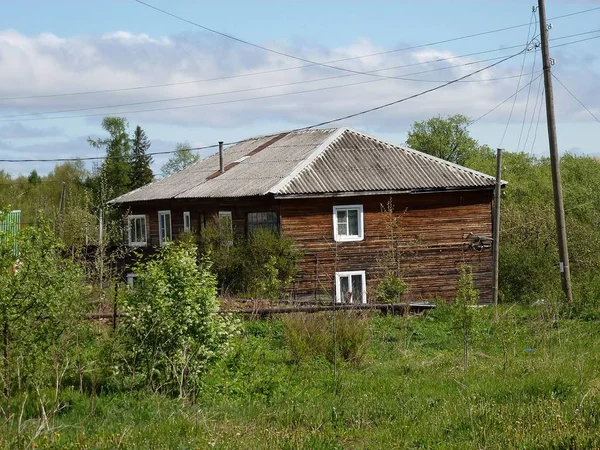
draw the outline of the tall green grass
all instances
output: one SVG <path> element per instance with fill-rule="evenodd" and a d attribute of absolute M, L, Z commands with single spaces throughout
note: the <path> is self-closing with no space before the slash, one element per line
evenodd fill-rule
<path fill-rule="evenodd" d="M 600 363 L 598 323 L 593 321 L 547 320 L 544 311 L 522 307 L 502 308 L 500 322 L 494 322 L 492 309 L 478 309 L 472 337 L 472 351 L 469 367 L 465 371 L 462 359 L 462 338 L 453 331 L 451 309 L 442 308 L 420 317 L 375 316 L 369 319 L 370 336 L 367 354 L 360 364 L 338 362 L 335 377 L 331 361 L 317 355 L 294 362 L 285 337 L 284 326 L 280 319 L 247 322 L 235 350 L 205 377 L 202 392 L 195 404 L 141 392 L 91 396 L 71 390 L 61 392 L 61 410 L 50 418 L 46 428 L 32 441 L 40 422 L 34 402 L 18 433 L 17 417 L 2 425 L 0 442 L 3 448 L 205 448 L 238 449 L 257 448 L 310 449 L 361 448 L 495 448 L 600 448 Z"/>

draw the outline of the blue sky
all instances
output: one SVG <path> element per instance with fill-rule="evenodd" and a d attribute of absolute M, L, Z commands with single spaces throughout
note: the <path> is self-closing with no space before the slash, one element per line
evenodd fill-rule
<path fill-rule="evenodd" d="M 172 150 L 177 142 L 205 145 L 303 126 L 352 113 L 410 95 L 493 63 L 476 61 L 518 52 L 501 48 L 526 43 L 528 26 L 406 51 L 338 63 L 353 70 L 366 71 L 402 65 L 408 67 L 382 72 L 388 76 L 408 75 L 421 81 L 378 80 L 320 67 L 297 69 L 268 74 L 158 88 L 95 94 L 0 101 L 0 158 L 91 157 L 98 153 L 87 145 L 86 136 L 102 136 L 100 125 L 103 113 L 126 115 L 132 127 L 140 124 L 153 142 L 152 151 Z M 0 23 L 0 98 L 116 89 L 214 78 L 302 65 L 297 61 L 268 53 L 201 30 L 129 0 L 96 2 L 24 0 L 4 3 Z M 264 46 L 311 60 L 328 61 L 418 45 L 530 22 L 532 2 L 517 1 L 325 2 L 206 2 L 148 0 L 153 5 L 202 24 Z M 487 112 L 541 73 L 540 54 L 533 51 L 526 55 L 521 78 L 521 56 L 472 77 L 473 82 L 457 84 L 382 111 L 340 123 L 397 143 L 403 143 L 411 123 L 437 115 L 460 113 L 475 118 Z M 598 38 L 574 44 L 576 40 L 600 36 L 600 31 L 553 41 L 552 45 L 571 44 L 553 49 L 554 73 L 596 116 L 600 117 Z M 559 84 L 554 85 L 560 150 L 591 154 L 600 152 L 595 142 L 600 126 Z M 541 103 L 538 79 L 518 95 L 503 146 L 509 150 L 518 149 L 546 155 L 547 145 L 543 108 L 539 127 L 534 106 Z M 494 148 L 499 145 L 513 104 L 512 99 L 471 127 L 472 136 Z M 600 9 L 552 21 L 551 39 L 600 29 Z M 547 17 L 561 16 L 600 6 L 600 1 L 548 1 Z M 53 163 L 0 163 L 1 168 L 14 174 L 27 173 L 34 168 L 44 174 L 53 167 Z M 433 63 L 424 62 L 489 50 L 497 52 Z M 185 108 L 139 113 L 129 111 L 173 106 Z M 85 111 L 38 115 L 23 115 L 40 112 L 69 111 L 77 109 Z M 91 108 L 129 103 L 146 104 L 100 109 Z M 291 92 L 324 88 L 333 89 L 295 94 Z M 167 157 L 156 157 L 155 171 Z M 248 97 L 278 96 L 248 101 Z M 92 117 L 53 118 L 74 115 Z M 253 89 L 243 93 L 220 93 Z M 195 99 L 167 100 L 191 96 Z"/>

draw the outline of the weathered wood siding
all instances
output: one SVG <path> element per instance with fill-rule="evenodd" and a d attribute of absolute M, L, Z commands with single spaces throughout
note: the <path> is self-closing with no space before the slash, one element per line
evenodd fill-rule
<path fill-rule="evenodd" d="M 219 211 L 231 211 L 235 233 L 247 234 L 247 213 L 273 211 L 280 215 L 280 228 L 283 235 L 293 238 L 305 253 L 291 291 L 295 298 L 330 300 L 335 288 L 335 271 L 366 270 L 368 302 L 376 301 L 374 291 L 380 279 L 387 271 L 385 256 L 391 249 L 388 220 L 381 210 L 392 199 L 395 216 L 399 217 L 399 239 L 401 254 L 400 272 L 410 288 L 405 297 L 409 300 L 425 300 L 436 297 L 453 300 L 461 264 L 472 265 L 476 286 L 481 292 L 481 301 L 489 301 L 491 296 L 491 248 L 479 252 L 469 247 L 470 235 L 492 237 L 492 191 L 458 192 L 307 199 L 291 199 L 277 200 L 271 197 L 258 197 L 241 199 L 185 200 L 158 202 L 141 202 L 128 206 L 130 214 L 146 214 L 150 246 L 158 246 L 158 211 L 171 210 L 173 236 L 175 240 L 183 230 L 183 211 L 190 211 L 192 230 L 201 230 L 201 219 L 214 220 Z M 362 204 L 364 211 L 364 241 L 335 243 L 333 233 L 333 206 Z"/>
<path fill-rule="evenodd" d="M 159 246 L 158 212 L 167 210 L 171 211 L 172 229 L 172 236 L 174 240 L 184 231 L 183 213 L 189 210 L 192 230 L 197 233 L 202 228 L 201 219 L 207 223 L 212 220 L 216 220 L 219 211 L 231 211 L 234 229 L 235 233 L 244 234 L 248 231 L 246 220 L 248 212 L 269 212 L 273 211 L 279 213 L 279 203 L 271 197 L 261 197 L 261 198 L 205 200 L 190 199 L 188 200 L 141 202 L 125 206 L 124 210 L 129 214 L 141 214 L 146 215 L 148 230 L 148 246 Z"/>
<path fill-rule="evenodd" d="M 401 260 L 400 271 L 409 287 L 406 297 L 411 300 L 441 297 L 450 300 L 454 298 L 456 283 L 460 275 L 460 266 L 466 264 L 472 266 L 476 286 L 481 292 L 481 301 L 489 301 L 491 293 L 491 248 L 479 252 L 469 247 L 471 233 L 476 236 L 492 236 L 491 191 L 430 194 L 309 199 L 281 200 L 281 226 L 283 234 L 294 238 L 305 253 L 295 285 L 296 293 L 323 299 L 333 295 L 335 288 L 335 271 L 366 270 L 368 302 L 376 301 L 374 291 L 380 279 L 386 272 L 386 253 L 391 250 L 389 227 L 389 220 L 381 211 L 391 198 L 394 206 L 394 215 L 399 218 Z M 333 206 L 362 204 L 364 209 L 364 240 L 357 242 L 334 242 L 333 231 Z M 314 296 L 315 288 L 319 295 Z"/>

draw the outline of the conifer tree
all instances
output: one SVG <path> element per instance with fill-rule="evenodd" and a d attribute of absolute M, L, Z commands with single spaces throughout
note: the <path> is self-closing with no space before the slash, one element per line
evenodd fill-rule
<path fill-rule="evenodd" d="M 130 189 L 136 189 L 151 182 L 154 176 L 151 168 L 152 158 L 147 152 L 151 145 L 151 143 L 143 129 L 138 125 L 135 130 L 132 145 L 133 149 L 130 182 Z"/>
<path fill-rule="evenodd" d="M 105 117 L 102 122 L 103 129 L 109 133 L 109 137 L 96 139 L 88 138 L 88 143 L 95 148 L 102 148 L 106 149 L 106 157 L 100 168 L 100 201 L 104 202 L 129 191 L 131 183 L 131 141 L 128 134 L 128 123 L 125 118 L 117 117 Z"/>

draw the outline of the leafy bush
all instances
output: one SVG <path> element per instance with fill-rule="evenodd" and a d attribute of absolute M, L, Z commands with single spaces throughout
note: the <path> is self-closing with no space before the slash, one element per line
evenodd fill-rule
<path fill-rule="evenodd" d="M 221 230 L 214 224 L 209 224 L 203 231 L 201 239 L 201 249 L 206 254 L 210 254 L 214 264 L 214 270 L 223 293 L 227 293 L 242 297 L 257 298 L 277 299 L 284 295 L 285 290 L 293 280 L 297 272 L 297 267 L 301 254 L 292 239 L 280 236 L 272 231 L 261 228 L 256 229 L 246 238 L 240 235 L 223 237 Z M 232 245 L 223 245 L 232 242 Z"/>
<path fill-rule="evenodd" d="M 85 299 L 84 272 L 79 264 L 63 254 L 64 246 L 55 238 L 48 222 L 42 219 L 37 227 L 27 227 L 17 234 L 19 252 L 18 263 L 13 254 L 12 239 L 0 239 L 0 358 L 2 392 L 8 397 L 18 391 L 19 393 L 47 387 L 58 387 L 70 363 L 74 337 L 83 322 L 82 313 L 87 305 Z"/>
<path fill-rule="evenodd" d="M 196 260 L 197 247 L 192 244 L 182 242 L 165 246 L 146 263 L 141 263 L 134 269 L 138 276 L 138 285 L 126 295 L 123 310 L 125 317 L 122 329 L 123 338 L 131 350 L 123 369 L 129 371 L 153 389 L 169 393 L 177 393 L 182 396 L 188 392 L 188 386 L 197 387 L 201 375 L 208 364 L 222 356 L 227 348 L 230 337 L 235 333 L 235 323 L 230 317 L 218 315 L 218 301 L 216 297 L 216 279 L 210 271 L 210 264 L 206 260 L 199 266 Z"/>
<path fill-rule="evenodd" d="M 376 293 L 379 300 L 384 303 L 393 303 L 399 301 L 401 295 L 406 292 L 407 286 L 404 280 L 390 273 L 381 280 L 376 289 Z"/>
<path fill-rule="evenodd" d="M 310 357 L 318 356 L 323 357 L 332 362 L 339 358 L 345 361 L 360 364 L 365 357 L 370 335 L 368 319 L 369 315 L 362 312 L 345 311 L 334 314 L 328 313 L 302 313 L 288 314 L 282 318 L 284 329 L 284 338 L 288 348 L 293 362 L 298 363 Z"/>

